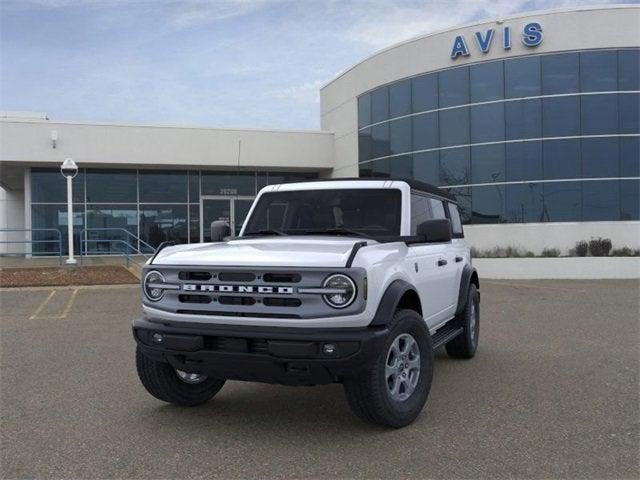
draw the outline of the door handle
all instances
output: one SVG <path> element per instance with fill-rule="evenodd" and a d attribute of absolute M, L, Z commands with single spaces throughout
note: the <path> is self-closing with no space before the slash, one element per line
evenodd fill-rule
<path fill-rule="evenodd" d="M 437 263 L 438 267 L 441 267 L 447 265 L 447 260 L 443 259 L 439 259 Z"/>
<path fill-rule="evenodd" d="M 456 255 L 455 260 L 456 262 L 460 262 L 463 261 L 463 257 L 457 256 Z"/>

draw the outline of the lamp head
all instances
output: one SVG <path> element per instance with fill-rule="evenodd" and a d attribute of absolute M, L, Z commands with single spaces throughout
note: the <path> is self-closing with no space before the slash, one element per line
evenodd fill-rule
<path fill-rule="evenodd" d="M 76 176 L 78 172 L 78 168 L 76 164 L 72 158 L 66 158 L 60 167 L 62 175 L 67 178 L 72 178 Z"/>

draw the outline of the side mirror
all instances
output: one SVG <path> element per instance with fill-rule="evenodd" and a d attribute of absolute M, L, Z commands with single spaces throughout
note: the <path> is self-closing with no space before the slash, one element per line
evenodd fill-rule
<path fill-rule="evenodd" d="M 428 220 L 421 223 L 417 226 L 417 236 L 421 238 L 426 242 L 449 242 L 452 238 L 452 233 L 450 221 L 449 219 L 431 219 L 433 220 Z"/>
<path fill-rule="evenodd" d="M 223 220 L 217 220 L 212 222 L 210 226 L 211 240 L 213 242 L 221 242 L 226 237 L 230 236 L 231 233 L 229 224 Z"/>

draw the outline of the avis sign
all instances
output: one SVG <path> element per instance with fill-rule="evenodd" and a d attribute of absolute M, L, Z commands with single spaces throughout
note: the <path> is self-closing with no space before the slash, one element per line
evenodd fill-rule
<path fill-rule="evenodd" d="M 523 25 L 521 36 L 521 42 L 527 47 L 536 47 L 543 41 L 543 30 L 541 24 L 537 22 L 531 22 Z M 483 53 L 488 53 L 494 40 L 496 33 L 496 29 L 489 29 L 484 32 L 480 31 L 475 32 L 474 37 L 479 50 Z M 466 57 L 470 55 L 470 51 L 464 36 L 459 34 L 454 40 L 450 56 L 454 60 L 460 56 Z M 502 48 L 510 51 L 512 43 L 512 28 L 506 25 L 502 30 Z"/>

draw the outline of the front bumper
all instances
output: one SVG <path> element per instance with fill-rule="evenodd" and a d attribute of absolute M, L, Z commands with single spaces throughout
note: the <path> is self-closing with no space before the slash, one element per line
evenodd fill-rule
<path fill-rule="evenodd" d="M 307 385 L 333 383 L 355 374 L 376 357 L 388 333 L 387 326 L 360 328 L 328 329 L 238 326 L 158 321 L 151 319 L 138 319 L 133 321 L 133 335 L 143 354 L 158 361 L 169 362 L 175 369 L 204 374 L 218 378 L 295 385 Z"/>

